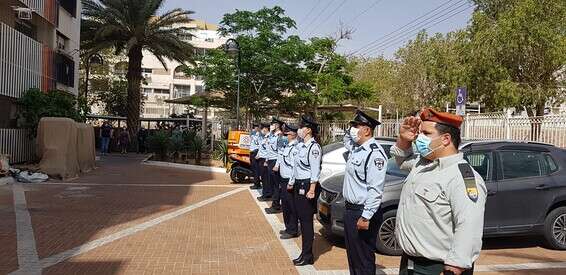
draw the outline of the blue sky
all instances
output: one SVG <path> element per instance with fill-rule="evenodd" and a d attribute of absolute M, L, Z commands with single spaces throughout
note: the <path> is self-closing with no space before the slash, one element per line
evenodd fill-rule
<path fill-rule="evenodd" d="M 352 39 L 341 42 L 338 50 L 343 53 L 354 53 L 372 56 L 383 54 L 387 57 L 391 57 L 397 48 L 413 37 L 416 32 L 423 27 L 428 27 L 428 33 L 447 32 L 465 27 L 471 16 L 473 8 L 468 8 L 470 0 L 282 0 L 278 1 L 266 0 L 166 0 L 164 9 L 181 8 L 195 11 L 193 17 L 213 23 L 218 23 L 224 14 L 233 12 L 237 9 L 244 10 L 255 10 L 265 7 L 280 6 L 286 10 L 286 14 L 295 20 L 298 24 L 298 30 L 294 32 L 299 34 L 304 39 L 313 36 L 327 36 L 336 33 L 339 27 L 339 21 L 344 23 L 355 30 Z M 390 33 L 431 11 L 428 15 L 411 24 L 404 29 L 391 34 Z"/>

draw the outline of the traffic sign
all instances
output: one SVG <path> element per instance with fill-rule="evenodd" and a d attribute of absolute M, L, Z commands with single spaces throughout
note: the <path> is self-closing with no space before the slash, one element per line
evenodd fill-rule
<path fill-rule="evenodd" d="M 464 87 L 458 87 L 456 91 L 456 114 L 459 115 L 464 116 L 466 111 L 467 93 L 467 89 Z"/>

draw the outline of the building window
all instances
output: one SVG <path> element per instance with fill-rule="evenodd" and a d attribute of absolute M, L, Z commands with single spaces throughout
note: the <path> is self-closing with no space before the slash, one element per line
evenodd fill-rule
<path fill-rule="evenodd" d="M 73 16 L 71 17 L 76 17 L 77 0 L 59 0 L 59 5 L 70 14 Z"/>
<path fill-rule="evenodd" d="M 150 68 L 142 68 L 142 73 L 146 73 L 151 74 L 152 73 L 152 69 Z"/>
<path fill-rule="evenodd" d="M 214 42 L 214 38 L 206 38 L 205 41 L 208 42 Z"/>
<path fill-rule="evenodd" d="M 204 91 L 204 87 L 201 85 L 195 85 L 195 92 L 198 93 L 202 93 Z"/>
<path fill-rule="evenodd" d="M 59 50 L 64 51 L 68 48 L 69 40 L 69 39 L 59 32 L 57 32 L 56 43 L 58 51 Z"/>
<path fill-rule="evenodd" d="M 186 67 L 187 66 L 181 65 L 177 67 L 176 67 L 174 71 L 174 79 L 189 79 L 189 78 L 185 73 L 184 71 Z"/>
<path fill-rule="evenodd" d="M 191 34 L 181 34 L 178 36 L 181 40 L 186 41 L 192 41 L 193 35 Z"/>
<path fill-rule="evenodd" d="M 180 85 L 175 85 L 174 88 L 175 94 L 175 98 L 190 96 L 191 92 L 190 86 Z"/>
<path fill-rule="evenodd" d="M 152 89 L 150 88 L 143 88 L 143 93 L 146 94 L 151 94 L 152 93 Z"/>
<path fill-rule="evenodd" d="M 70 87 L 74 87 L 75 69 L 75 64 L 73 60 L 65 55 L 57 53 L 55 57 L 55 62 L 56 78 L 57 82 L 65 85 Z"/>
<path fill-rule="evenodd" d="M 28 22 L 20 20 L 16 20 L 15 25 L 15 29 L 20 32 L 29 37 L 35 40 L 37 40 L 37 34 L 36 27 L 32 24 Z"/>
<path fill-rule="evenodd" d="M 194 48 L 194 50 L 193 50 L 195 55 L 197 56 L 201 55 L 205 55 L 206 53 L 206 49 L 202 48 Z"/>
<path fill-rule="evenodd" d="M 169 94 L 169 90 L 167 89 L 154 89 L 154 93 L 159 94 Z"/>

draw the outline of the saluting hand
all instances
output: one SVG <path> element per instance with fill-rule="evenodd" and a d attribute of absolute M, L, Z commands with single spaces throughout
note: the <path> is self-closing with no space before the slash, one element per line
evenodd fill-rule
<path fill-rule="evenodd" d="M 420 118 L 416 117 L 406 117 L 400 127 L 400 129 L 399 138 L 403 140 L 405 142 L 412 142 L 417 138 L 419 131 L 419 129 L 421 122 Z"/>

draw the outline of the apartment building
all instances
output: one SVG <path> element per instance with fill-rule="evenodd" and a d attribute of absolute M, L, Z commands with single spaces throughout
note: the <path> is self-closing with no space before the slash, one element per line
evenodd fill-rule
<path fill-rule="evenodd" d="M 9 154 L 14 162 L 25 161 L 33 157 L 34 151 L 33 141 L 28 140 L 26 130 L 16 129 L 16 101 L 27 90 L 31 88 L 38 88 L 44 91 L 56 89 L 64 90 L 74 95 L 78 94 L 78 83 L 81 0 L 0 0 L 0 7 L 0 154 Z"/>
<path fill-rule="evenodd" d="M 147 118 L 159 118 L 168 117 L 172 114 L 182 114 L 186 112 L 186 106 L 174 104 L 165 103 L 164 100 L 177 98 L 192 95 L 196 93 L 205 91 L 205 85 L 202 77 L 186 75 L 183 71 L 180 63 L 175 61 L 167 60 L 167 71 L 162 65 L 157 58 L 148 52 L 144 52 L 144 57 L 142 62 L 143 74 L 145 80 L 142 86 L 142 91 L 145 99 L 143 111 L 141 115 Z M 195 47 L 195 54 L 205 54 L 208 49 L 212 49 L 220 47 L 226 42 L 227 38 L 221 37 L 217 31 L 219 26 L 200 20 L 195 20 L 186 26 L 191 29 L 192 36 L 188 36 L 183 38 Z M 214 110 L 210 110 L 209 116 L 214 117 Z M 192 110 L 198 115 L 198 110 Z"/>

